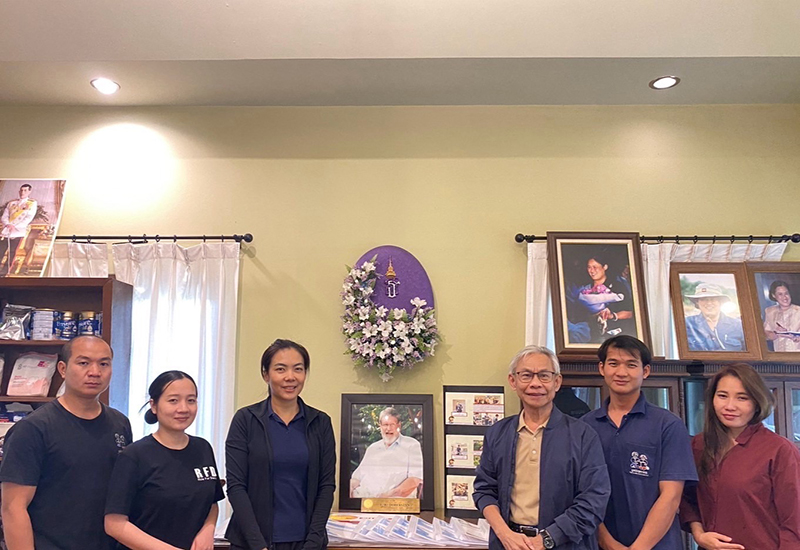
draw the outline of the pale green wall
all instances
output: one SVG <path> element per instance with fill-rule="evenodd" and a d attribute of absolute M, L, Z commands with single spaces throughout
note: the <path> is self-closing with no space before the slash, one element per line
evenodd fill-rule
<path fill-rule="evenodd" d="M 310 348 L 313 371 L 303 397 L 331 414 L 338 431 L 341 392 L 433 393 L 436 403 L 437 459 L 441 458 L 441 384 L 504 384 L 506 362 L 523 345 L 525 252 L 512 238 L 518 232 L 542 234 L 549 230 L 639 231 L 644 234 L 781 234 L 800 230 L 800 105 L 781 106 L 617 107 L 265 108 L 0 108 L 0 178 L 67 177 L 69 193 L 60 233 L 152 233 L 171 234 L 252 232 L 256 239 L 243 256 L 238 358 L 237 403 L 243 406 L 264 396 L 257 362 L 265 346 L 276 337 L 294 338 Z M 425 266 L 433 284 L 443 342 L 434 359 L 385 385 L 370 373 L 355 370 L 344 351 L 339 325 L 342 308 L 338 296 L 347 265 L 373 246 L 391 243 L 411 251 Z M 436 480 L 437 504 L 442 504 L 440 468 Z"/>

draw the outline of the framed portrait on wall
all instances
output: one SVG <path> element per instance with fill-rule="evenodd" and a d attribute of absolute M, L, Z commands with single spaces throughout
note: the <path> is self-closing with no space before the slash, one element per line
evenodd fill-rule
<path fill-rule="evenodd" d="M 756 330 L 764 359 L 774 361 L 800 361 L 800 262 L 747 262 L 746 266 L 752 301 L 752 310 L 755 314 Z"/>
<path fill-rule="evenodd" d="M 605 340 L 620 334 L 635 336 L 650 346 L 649 324 L 645 296 L 639 233 L 598 233 L 548 232 L 548 263 L 552 296 L 554 327 L 557 355 L 596 357 L 596 351 Z"/>
<path fill-rule="evenodd" d="M 434 510 L 433 477 L 433 395 L 389 394 L 342 394 L 342 404 L 339 509 L 360 509 L 362 498 L 419 498 L 421 510 Z"/>
<path fill-rule="evenodd" d="M 22 179 L 0 179 L 0 277 L 41 277 L 49 259 L 63 210 L 66 180 Z"/>
<path fill-rule="evenodd" d="M 744 263 L 672 263 L 670 267 L 670 289 L 680 359 L 719 360 L 748 360 L 761 359 L 760 348 L 756 336 L 755 325 Z"/>

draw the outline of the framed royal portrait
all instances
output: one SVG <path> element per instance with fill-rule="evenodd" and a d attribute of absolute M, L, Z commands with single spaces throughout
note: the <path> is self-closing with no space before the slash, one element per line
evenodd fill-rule
<path fill-rule="evenodd" d="M 746 267 L 757 333 L 763 359 L 771 361 L 787 361 L 794 362 L 800 360 L 800 262 L 747 262 Z"/>
<path fill-rule="evenodd" d="M 756 334 L 749 287 L 744 263 L 672 263 L 670 267 L 670 291 L 680 359 L 717 360 L 757 360 L 761 358 L 760 348 Z"/>
<path fill-rule="evenodd" d="M 595 359 L 597 350 L 604 341 L 616 335 L 624 334 L 637 337 L 650 347 L 649 325 L 645 295 L 640 242 L 638 233 L 604 233 L 548 232 L 548 262 L 552 299 L 556 351 L 559 356 L 580 356 Z"/>
<path fill-rule="evenodd" d="M 433 395 L 403 394 L 342 394 L 342 400 L 339 508 L 345 510 L 361 509 L 361 499 L 370 498 L 411 498 L 420 499 L 420 510 L 434 510 L 433 455 Z"/>
<path fill-rule="evenodd" d="M 0 277 L 42 277 L 51 254 L 54 241 L 63 210 L 66 180 L 21 179 L 0 179 Z"/>

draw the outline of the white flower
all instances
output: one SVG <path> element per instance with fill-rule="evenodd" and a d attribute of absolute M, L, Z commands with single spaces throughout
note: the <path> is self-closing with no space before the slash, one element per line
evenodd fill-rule
<path fill-rule="evenodd" d="M 386 372 L 380 376 L 383 382 L 387 382 L 393 378 L 388 372 Z"/>
<path fill-rule="evenodd" d="M 381 350 L 377 351 L 376 354 L 379 358 L 383 359 L 387 357 L 386 356 L 390 354 L 391 350 L 391 348 L 387 346 L 384 346 Z"/>
<path fill-rule="evenodd" d="M 359 319 L 363 321 L 369 319 L 370 312 L 370 308 L 366 306 L 361 306 L 363 307 L 358 308 L 357 313 L 359 317 Z"/>
<path fill-rule="evenodd" d="M 401 337 L 405 336 L 407 332 L 407 328 L 406 324 L 402 321 L 400 321 L 395 324 L 394 331 L 394 333 L 393 333 L 395 337 Z"/>
<path fill-rule="evenodd" d="M 371 337 L 377 336 L 378 332 L 378 328 L 377 326 L 367 322 L 367 326 L 365 328 L 364 333 L 364 337 L 370 338 Z"/>
<path fill-rule="evenodd" d="M 392 311 L 393 315 L 395 319 L 402 319 L 403 315 L 404 315 L 405 311 L 404 309 L 394 308 Z"/>
<path fill-rule="evenodd" d="M 415 317 L 411 324 L 411 329 L 414 334 L 419 334 L 425 327 L 425 320 L 419 317 Z"/>
<path fill-rule="evenodd" d="M 373 294 L 374 290 L 370 287 L 369 286 L 365 286 L 361 288 L 361 292 L 364 297 L 368 297 Z"/>
<path fill-rule="evenodd" d="M 411 354 L 414 350 L 414 348 L 410 341 L 406 338 L 404 338 L 402 343 L 402 347 L 403 351 L 407 354 Z"/>
<path fill-rule="evenodd" d="M 392 330 L 392 323 L 388 321 L 384 320 L 382 320 L 378 328 L 384 338 L 388 337 L 391 334 Z"/>
<path fill-rule="evenodd" d="M 427 305 L 426 301 L 419 298 L 420 297 L 416 297 L 410 301 L 411 304 L 418 308 L 419 308 L 423 307 Z"/>
<path fill-rule="evenodd" d="M 364 274 L 362 270 L 358 269 L 354 269 L 351 273 L 352 276 L 354 280 L 356 280 L 360 279 L 363 275 Z"/>
<path fill-rule="evenodd" d="M 369 273 L 375 270 L 376 268 L 375 264 L 371 262 L 367 261 L 363 263 L 361 267 L 365 273 Z"/>
<path fill-rule="evenodd" d="M 378 317 L 380 318 L 384 318 L 388 312 L 387 308 L 383 306 L 379 306 L 376 311 Z"/>
<path fill-rule="evenodd" d="M 352 351 L 356 351 L 359 347 L 360 343 L 358 339 L 352 338 L 350 340 L 349 338 L 350 350 Z"/>
<path fill-rule="evenodd" d="M 345 281 L 342 286 L 344 292 L 345 291 L 346 292 L 350 290 L 352 286 L 352 284 L 350 281 L 346 280 Z"/>
<path fill-rule="evenodd" d="M 350 294 L 349 294 L 344 297 L 343 302 L 342 300 L 343 305 L 348 306 L 352 305 L 355 301 L 355 298 Z"/>

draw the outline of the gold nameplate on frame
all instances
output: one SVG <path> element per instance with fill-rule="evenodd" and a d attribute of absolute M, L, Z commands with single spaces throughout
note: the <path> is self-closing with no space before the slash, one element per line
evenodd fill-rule
<path fill-rule="evenodd" d="M 363 498 L 361 501 L 361 512 L 394 513 L 401 513 L 416 514 L 420 513 L 420 500 L 408 498 Z"/>

